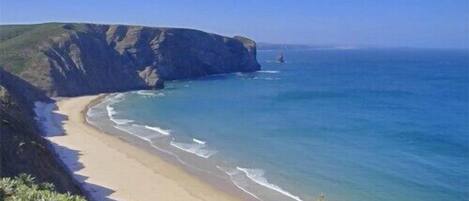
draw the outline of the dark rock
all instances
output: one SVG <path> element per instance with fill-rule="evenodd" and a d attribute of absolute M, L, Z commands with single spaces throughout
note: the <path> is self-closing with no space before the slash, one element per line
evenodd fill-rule
<path fill-rule="evenodd" d="M 68 24 L 60 25 L 57 32 L 54 36 L 46 36 L 38 42 L 36 48 L 27 47 L 28 55 L 38 55 L 31 65 L 17 75 L 51 96 L 69 96 L 140 89 L 157 89 L 163 87 L 163 80 L 185 79 L 220 73 L 239 72 L 249 72 L 259 70 L 260 66 L 256 59 L 256 43 L 250 39 L 238 36 L 232 38 L 190 29 L 168 28 L 154 28 L 138 26 L 110 25 L 82 24 Z M 9 69 L 7 65 L 5 69 Z"/>
<path fill-rule="evenodd" d="M 27 104 L 22 99 L 26 97 L 19 91 L 10 91 L 0 85 L 0 177 L 14 177 L 21 173 L 25 173 L 33 175 L 39 182 L 46 182 L 53 183 L 57 191 L 64 193 L 67 192 L 74 194 L 83 195 L 82 191 L 65 169 L 59 163 L 53 152 L 47 148 L 50 144 L 41 136 L 33 118 L 31 105 Z"/>

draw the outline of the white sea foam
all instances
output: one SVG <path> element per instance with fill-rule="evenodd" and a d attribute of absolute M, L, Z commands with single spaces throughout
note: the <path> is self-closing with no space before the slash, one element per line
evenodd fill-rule
<path fill-rule="evenodd" d="M 206 144 L 206 142 L 195 138 L 191 139 L 193 140 L 193 142 L 204 145 Z"/>
<path fill-rule="evenodd" d="M 257 80 L 280 80 L 280 78 L 270 77 L 257 77 L 257 76 L 252 79 Z"/>
<path fill-rule="evenodd" d="M 106 96 L 105 100 L 101 103 L 99 104 L 106 104 L 110 105 L 123 101 L 125 98 L 125 94 L 123 93 L 114 93 L 116 94 L 111 94 L 107 96 Z"/>
<path fill-rule="evenodd" d="M 89 108 L 86 113 L 86 116 L 89 117 L 93 117 L 99 114 L 95 111 L 94 107 L 91 108 Z"/>
<path fill-rule="evenodd" d="M 276 74 L 280 72 L 281 71 L 271 70 L 263 70 L 259 71 L 256 71 L 262 73 Z"/>
<path fill-rule="evenodd" d="M 118 125 L 128 124 L 134 122 L 133 120 L 127 119 L 119 119 L 114 117 L 117 113 L 117 112 L 113 106 L 112 108 L 112 105 L 119 102 L 123 100 L 124 96 L 124 94 L 117 94 L 115 95 L 111 95 L 106 98 L 105 102 L 107 103 L 106 108 L 107 114 L 109 119 L 113 122 Z"/>
<path fill-rule="evenodd" d="M 159 147 L 152 142 L 153 138 L 157 138 L 162 136 L 148 134 L 148 132 L 145 136 L 144 132 L 139 132 L 138 127 L 146 129 L 144 126 L 138 125 L 133 124 L 133 125 L 118 125 L 112 126 L 115 128 L 125 132 L 149 143 L 150 143 L 151 147 L 152 147 L 159 151 L 172 156 L 174 157 L 180 162 L 185 165 L 189 165 L 179 157 L 179 156 L 172 152 L 168 150 Z"/>
<path fill-rule="evenodd" d="M 122 100 L 124 97 L 125 96 L 124 93 L 119 93 L 115 94 L 113 98 L 116 99 Z"/>
<path fill-rule="evenodd" d="M 145 126 L 136 124 L 125 124 L 123 125 L 115 125 L 114 127 L 125 132 L 140 138 L 146 141 L 151 142 L 153 139 L 158 138 L 166 137 L 167 135 L 160 132 L 154 131 L 156 130 L 149 129 Z"/>
<path fill-rule="evenodd" d="M 105 119 L 105 117 L 107 117 L 109 118 L 107 111 L 106 109 L 105 111 L 105 106 L 107 105 L 106 101 L 103 101 L 93 106 L 88 109 L 86 115 L 86 119 L 85 117 L 86 122 L 97 127 L 98 127 L 98 123 L 97 122 L 101 119 Z"/>
<path fill-rule="evenodd" d="M 164 96 L 166 95 L 162 92 L 160 92 L 156 93 L 156 91 L 146 90 L 140 90 L 136 92 L 138 94 L 143 96 L 152 97 L 160 96 Z"/>
<path fill-rule="evenodd" d="M 117 113 L 113 107 L 109 104 L 109 105 L 106 106 L 106 109 L 109 116 L 112 116 L 116 114 Z"/>
<path fill-rule="evenodd" d="M 190 164 L 182 160 L 178 155 L 174 153 L 169 150 L 157 146 L 155 139 L 160 138 L 167 138 L 170 134 L 171 131 L 157 127 L 152 126 L 135 124 L 130 124 L 134 120 L 119 119 L 113 118 L 117 113 L 112 105 L 119 102 L 124 100 L 125 97 L 124 94 L 111 94 L 105 98 L 105 100 L 98 104 L 88 110 L 87 114 L 90 114 L 90 117 L 94 117 L 96 115 L 107 115 L 110 120 L 117 124 L 112 127 L 138 138 L 149 143 L 153 148 L 161 152 L 169 155 L 173 157 L 182 164 L 188 167 L 204 171 L 204 170 Z M 204 157 L 209 157 L 215 153 L 215 152 L 206 153 L 202 152 L 197 156 Z M 105 111 L 101 112 L 94 111 L 90 112 L 91 109 L 95 110 L 99 107 L 100 108 L 105 108 Z M 164 96 L 164 93 L 161 92 L 156 95 L 159 96 Z M 94 123 L 87 118 L 87 121 L 92 124 Z"/>
<path fill-rule="evenodd" d="M 142 137 L 133 132 L 130 128 L 129 130 L 129 127 L 119 126 L 112 126 L 115 128 L 125 132 L 126 133 L 133 135 L 136 137 L 140 138 L 140 139 L 151 143 L 151 140 L 147 138 Z"/>
<path fill-rule="evenodd" d="M 146 125 L 144 127 L 147 129 L 158 132 L 159 133 L 167 136 L 171 134 L 169 133 L 172 131 L 164 129 L 158 127 L 154 127 Z"/>
<path fill-rule="evenodd" d="M 40 102 L 38 101 L 34 103 L 34 111 L 36 115 L 35 119 L 39 124 L 39 126 L 44 135 L 48 136 L 62 134 L 63 130 L 60 125 L 58 125 L 62 120 L 61 116 L 60 115 L 53 112 L 56 108 L 56 107 L 55 103 L 50 103 Z"/>
<path fill-rule="evenodd" d="M 130 123 L 134 122 L 133 120 L 125 119 L 120 119 L 114 118 L 114 115 L 117 114 L 117 113 L 113 107 L 112 108 L 111 104 L 108 104 L 106 107 L 107 112 L 109 119 L 113 122 L 118 125 L 121 125 Z"/>
<path fill-rule="evenodd" d="M 235 72 L 234 74 L 237 76 L 244 76 L 244 73 L 240 72 Z"/>
<path fill-rule="evenodd" d="M 268 182 L 268 181 L 264 176 L 264 170 L 260 169 L 252 169 L 237 167 L 237 170 L 241 171 L 245 173 L 247 177 L 256 183 L 263 186 L 278 192 L 293 199 L 297 201 L 303 201 L 297 196 L 292 194 L 287 191 L 284 190 L 280 187 L 274 184 Z"/>
<path fill-rule="evenodd" d="M 95 106 L 93 107 L 92 107 L 87 110 L 86 117 L 87 118 L 95 119 L 96 118 L 102 118 L 106 116 L 108 116 L 107 113 L 107 111 L 101 111 L 95 108 L 97 107 Z"/>
<path fill-rule="evenodd" d="M 115 124 L 120 125 L 126 124 L 134 122 L 133 120 L 125 119 L 117 119 L 112 117 L 109 119 L 115 123 Z"/>
<path fill-rule="evenodd" d="M 260 198 L 255 194 L 251 192 L 246 188 L 247 186 L 246 182 L 238 177 L 236 176 L 243 173 L 242 172 L 238 170 L 234 169 L 235 170 L 227 170 L 217 165 L 216 167 L 220 170 L 226 173 L 230 178 L 230 179 L 235 186 L 244 192 L 250 195 L 256 199 L 262 201 L 262 199 Z"/>
<path fill-rule="evenodd" d="M 140 95 L 153 97 L 157 95 L 156 94 L 152 92 L 148 92 L 147 90 L 140 90 L 136 92 L 136 93 Z"/>
<path fill-rule="evenodd" d="M 170 145 L 179 149 L 196 155 L 203 158 L 208 158 L 215 154 L 216 154 L 217 151 L 204 148 L 206 147 L 205 144 L 191 143 L 183 143 L 172 141 L 171 140 Z"/>
<path fill-rule="evenodd" d="M 153 143 L 152 140 L 153 139 L 157 137 L 156 135 L 150 136 L 144 136 L 140 133 L 133 129 L 132 128 L 131 126 L 125 125 L 120 125 L 122 126 L 116 125 L 115 128 L 125 132 L 149 143 L 150 143 L 151 147 L 161 152 L 169 155 L 173 157 L 182 164 L 186 166 L 196 168 L 182 160 L 179 156 L 172 152 L 168 150 L 161 148 Z"/>

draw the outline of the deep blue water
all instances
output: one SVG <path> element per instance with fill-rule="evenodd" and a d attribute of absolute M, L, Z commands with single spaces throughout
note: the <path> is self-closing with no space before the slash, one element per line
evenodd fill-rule
<path fill-rule="evenodd" d="M 254 73 L 218 75 L 195 80 L 167 82 L 166 89 L 156 92 L 129 93 L 124 100 L 113 105 L 119 118 L 133 120 L 139 124 L 171 130 L 171 139 L 183 147 L 198 151 L 214 160 L 222 161 L 225 166 L 246 176 L 246 170 L 254 180 L 275 185 L 294 196 L 298 196 L 303 200 L 314 200 L 322 191 L 328 200 L 369 201 L 432 201 L 469 200 L 469 55 L 468 51 L 444 50 L 297 50 L 285 51 L 286 64 L 273 63 L 278 51 L 259 51 L 257 55 L 263 71 Z M 191 138 L 202 140 L 207 144 L 198 146 Z M 250 191 L 262 198 L 263 193 Z"/>

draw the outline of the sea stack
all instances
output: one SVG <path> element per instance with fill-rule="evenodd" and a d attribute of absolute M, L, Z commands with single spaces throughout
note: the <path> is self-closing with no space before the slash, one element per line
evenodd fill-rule
<path fill-rule="evenodd" d="M 280 63 L 285 63 L 284 56 L 284 55 L 282 51 L 277 58 L 277 62 Z"/>

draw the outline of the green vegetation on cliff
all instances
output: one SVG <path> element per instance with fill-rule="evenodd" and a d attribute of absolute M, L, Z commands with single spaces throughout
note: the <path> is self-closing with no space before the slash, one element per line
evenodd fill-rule
<path fill-rule="evenodd" d="M 0 177 L 14 177 L 21 173 L 31 174 L 40 182 L 52 182 L 58 192 L 77 194 L 83 193 L 50 150 L 48 142 L 41 137 L 34 118 L 33 106 L 36 101 L 51 102 L 50 96 L 71 96 L 142 89 L 154 89 L 163 87 L 164 80 L 185 79 L 221 73 L 240 72 L 252 72 L 260 69 L 256 56 L 256 43 L 245 37 L 227 37 L 191 29 L 114 25 L 69 23 L 47 23 L 30 25 L 0 25 Z M 33 193 L 37 190 L 42 192 L 38 186 L 28 186 L 20 185 L 24 191 Z M 41 200 L 39 196 L 28 200 Z M 61 199 L 41 199 L 44 200 L 59 200 Z M 37 196 L 32 194 L 24 194 L 28 196 Z M 7 199 L 22 200 L 11 197 Z M 8 184 L 14 180 L 6 180 Z"/>
<path fill-rule="evenodd" d="M 47 23 L 49 24 L 35 25 L 6 25 L 0 26 L 0 65 L 10 71 L 16 73 L 21 73 L 27 66 L 32 66 L 33 62 L 45 57 L 39 49 L 38 49 L 41 42 L 55 36 L 65 33 L 66 29 L 62 28 L 63 24 L 57 23 Z"/>
<path fill-rule="evenodd" d="M 244 37 L 228 37 L 191 29 L 136 26 L 128 25 L 115 25 L 72 23 L 46 23 L 30 25 L 0 25 L 0 69 L 27 82 L 36 88 L 50 96 L 69 96 L 141 89 L 153 89 L 163 87 L 163 80 L 185 79 L 221 73 L 257 71 L 261 68 L 256 59 L 256 45 L 254 41 Z"/>
<path fill-rule="evenodd" d="M 76 185 L 72 178 L 58 162 L 55 158 L 51 150 L 48 149 L 48 142 L 41 137 L 34 121 L 34 115 L 32 111 L 32 105 L 24 98 L 20 92 L 10 91 L 2 86 L 3 77 L 0 77 L 0 178 L 9 177 L 15 177 L 23 173 L 33 175 L 38 182 L 46 182 L 54 184 L 54 190 L 62 193 L 83 194 L 77 185 Z M 0 200 L 3 200 L 0 196 Z"/>
<path fill-rule="evenodd" d="M 13 178 L 2 178 L 0 181 L 0 200 L 11 201 L 69 201 L 85 201 L 84 197 L 68 194 L 70 193 L 63 194 L 56 192 L 53 184 L 49 183 L 37 183 L 34 177 L 26 174 L 21 174 Z"/>

